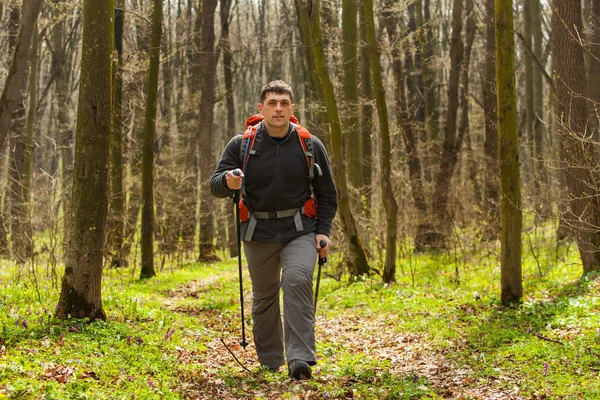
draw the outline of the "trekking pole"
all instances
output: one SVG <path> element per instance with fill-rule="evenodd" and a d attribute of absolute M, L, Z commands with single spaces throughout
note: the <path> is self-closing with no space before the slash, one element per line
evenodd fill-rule
<path fill-rule="evenodd" d="M 320 279 L 322 268 L 323 265 L 327 262 L 327 258 L 325 257 L 319 257 L 318 264 L 318 271 L 316 287 L 314 303 L 314 314 L 316 314 L 317 303 L 319 290 L 320 283 Z M 327 246 L 327 242 L 325 240 L 321 240 L 319 244 L 320 244 L 321 248 L 323 248 Z"/>
<path fill-rule="evenodd" d="M 241 237 L 240 214 L 239 208 L 240 194 L 240 190 L 234 190 L 234 200 L 236 216 L 237 238 L 238 260 L 239 277 L 240 297 L 241 319 L 242 333 L 242 339 L 240 344 L 244 349 L 248 344 L 245 337 L 245 324 L 243 294 L 242 264 L 241 247 Z M 237 169 L 232 172 L 236 177 L 240 175 L 239 169 Z"/>

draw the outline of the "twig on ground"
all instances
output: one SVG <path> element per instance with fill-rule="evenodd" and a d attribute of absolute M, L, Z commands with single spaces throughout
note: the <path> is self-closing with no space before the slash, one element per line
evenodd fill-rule
<path fill-rule="evenodd" d="M 560 341 L 548 338 L 538 333 L 534 333 L 534 336 L 538 337 L 540 339 L 551 342 L 556 343 L 562 345 L 564 345 L 565 344 Z"/>
<path fill-rule="evenodd" d="M 221 341 L 226 348 L 233 357 L 238 364 L 246 371 L 251 374 L 253 374 L 253 372 L 251 371 L 246 367 L 242 364 L 233 352 L 227 345 L 223 339 L 224 338 L 220 338 Z"/>

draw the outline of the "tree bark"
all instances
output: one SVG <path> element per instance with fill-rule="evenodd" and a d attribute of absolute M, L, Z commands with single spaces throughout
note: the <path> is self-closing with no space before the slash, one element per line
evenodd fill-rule
<path fill-rule="evenodd" d="M 432 209 L 434 214 L 435 232 L 428 237 L 432 240 L 428 245 L 433 248 L 445 248 L 447 232 L 451 219 L 448 208 L 448 202 L 450 191 L 450 182 L 458 159 L 459 143 L 457 139 L 457 119 L 459 103 L 459 89 L 461 66 L 464 54 L 464 48 L 461 37 L 462 27 L 462 15 L 463 7 L 462 0 L 453 0 L 452 27 L 452 32 L 450 52 L 450 70 L 445 131 L 440 168 L 436 180 Z"/>
<path fill-rule="evenodd" d="M 10 140 L 13 142 L 10 164 L 11 216 L 11 238 L 13 255 L 18 263 L 24 263 L 33 255 L 33 232 L 30 219 L 29 198 L 29 193 L 31 185 L 31 169 L 34 125 L 36 117 L 37 97 L 37 87 L 38 47 L 39 35 L 36 21 L 34 26 L 31 44 L 31 68 L 28 79 L 29 107 L 25 130 L 24 130 L 21 122 L 15 123 L 20 126 L 16 131 L 16 136 Z"/>
<path fill-rule="evenodd" d="M 154 187 L 153 179 L 154 171 L 154 155 L 158 94 L 158 79 L 160 64 L 160 54 L 162 31 L 162 0 L 154 0 L 154 5 L 152 17 L 152 31 L 150 53 L 150 66 L 148 78 L 146 101 L 146 112 L 143 135 L 142 168 L 142 216 L 141 239 L 141 249 L 142 261 L 140 279 L 155 277 L 154 262 Z"/>
<path fill-rule="evenodd" d="M 342 123 L 344 135 L 345 149 L 345 155 L 349 161 L 348 166 L 347 177 L 351 188 L 357 189 L 362 186 L 362 167 L 360 162 L 361 158 L 361 148 L 358 103 L 358 56 L 357 43 L 358 39 L 357 10 L 357 0 L 342 0 L 342 35 L 343 91 L 344 99 L 342 117 Z M 360 198 L 357 198 L 356 204 L 360 202 Z"/>
<path fill-rule="evenodd" d="M 432 230 L 431 224 L 427 221 L 429 217 L 421 172 L 421 162 L 418 151 L 418 145 L 419 139 L 410 120 L 404 82 L 404 73 L 402 65 L 397 13 L 392 10 L 393 1 L 387 0 L 384 4 L 385 9 L 382 14 L 382 23 L 387 31 L 390 43 L 395 44 L 391 49 L 394 79 L 395 109 L 398 128 L 401 132 L 403 138 L 409 173 L 411 192 L 417 213 L 417 231 L 415 235 L 414 244 L 415 251 L 424 251 L 428 242 L 428 236 Z"/>
<path fill-rule="evenodd" d="M 111 144 L 111 199 L 110 206 L 112 223 L 109 224 L 112 231 L 110 235 L 111 251 L 112 255 L 111 266 L 116 267 L 120 267 L 125 265 L 125 261 L 123 252 L 124 230 L 124 209 L 123 162 L 123 120 L 124 116 L 123 111 L 123 73 L 121 69 L 123 61 L 123 35 L 125 11 L 125 0 L 117 0 L 117 6 L 115 9 L 115 42 L 114 46 L 118 54 L 118 58 L 116 69 L 113 74 L 113 89 L 114 93 L 113 106 L 113 114 Z"/>
<path fill-rule="evenodd" d="M 381 144 L 380 148 L 381 188 L 382 198 L 386 216 L 386 254 L 383 275 L 383 282 L 395 282 L 396 261 L 397 251 L 397 221 L 398 207 L 394 195 L 391 179 L 391 142 L 386 99 L 381 70 L 379 50 L 376 37 L 373 7 L 373 0 L 364 0 L 364 8 L 366 25 L 367 41 L 370 51 L 371 71 L 373 80 L 380 127 Z"/>
<path fill-rule="evenodd" d="M 363 184 L 360 191 L 364 197 L 362 212 L 368 217 L 371 211 L 372 185 L 372 172 L 373 154 L 372 145 L 373 123 L 373 106 L 374 100 L 370 69 L 370 62 L 369 49 L 367 45 L 366 24 L 364 13 L 364 8 L 361 4 L 359 8 L 359 17 L 360 39 L 361 44 L 360 53 L 360 63 L 361 73 L 360 84 L 362 92 L 362 102 L 360 122 L 361 126 L 360 130 L 361 150 L 362 180 Z"/>
<path fill-rule="evenodd" d="M 486 33 L 485 56 L 485 73 L 482 86 L 485 121 L 484 155 L 485 159 L 485 172 L 484 219 L 486 223 L 483 236 L 484 240 L 493 240 L 498 237 L 500 224 L 499 195 L 499 183 L 498 178 L 499 174 L 498 157 L 498 139 L 497 124 L 498 112 L 497 108 L 495 58 L 496 44 L 494 10 L 494 0 L 486 0 Z"/>
<path fill-rule="evenodd" d="M 200 128 L 197 141 L 200 166 L 200 209 L 199 261 L 214 261 L 218 259 L 213 242 L 214 232 L 214 218 L 213 205 L 214 201 L 209 188 L 210 171 L 214 171 L 213 141 L 214 133 L 213 127 L 214 117 L 215 89 L 215 13 L 218 0 L 202 0 L 202 23 L 200 57 L 200 68 L 202 72 L 200 108 L 199 113 L 199 124 Z"/>
<path fill-rule="evenodd" d="M 22 9 L 22 14 L 19 35 L 17 40 L 16 47 L 2 94 L 0 98 L 0 149 L 4 149 L 14 110 L 23 102 L 23 94 L 29 72 L 29 60 L 31 43 L 34 27 L 37 20 L 42 2 L 42 0 L 30 0 L 24 2 Z"/>
<path fill-rule="evenodd" d="M 498 153 L 500 169 L 501 203 L 500 207 L 501 223 L 501 300 L 504 305 L 519 302 L 522 297 L 521 257 L 522 249 L 521 240 L 522 218 L 520 184 L 518 135 L 514 65 L 515 50 L 513 34 L 514 27 L 513 14 L 513 0 L 496 0 L 495 4 L 496 32 L 496 74 L 498 117 Z"/>
<path fill-rule="evenodd" d="M 113 0 L 99 1 L 85 0 L 83 6 L 83 30 L 82 55 L 73 190 L 73 197 L 70 242 L 67 248 L 67 256 L 60 297 L 56 311 L 56 317 L 63 319 L 73 318 L 106 319 L 106 315 L 103 309 L 101 291 L 104 235 L 107 213 L 108 172 L 111 123 L 111 56 L 113 49 L 113 28 L 114 6 Z"/>
<path fill-rule="evenodd" d="M 370 270 L 362 243 L 357 230 L 356 223 L 351 211 L 349 199 L 349 193 L 344 171 L 342 128 L 332 82 L 329 75 L 323 44 L 323 39 L 321 30 L 320 13 L 321 0 L 315 0 L 308 14 L 310 22 L 310 34 L 314 59 L 321 85 L 331 131 L 331 143 L 333 151 L 334 167 L 334 176 L 338 192 L 338 207 L 343 230 L 349 251 L 349 262 L 348 269 L 353 276 L 368 274 Z"/>
<path fill-rule="evenodd" d="M 232 0 L 221 0 L 220 12 L 221 24 L 221 43 L 223 54 L 223 67 L 225 90 L 227 117 L 227 131 L 228 135 L 232 135 L 236 133 L 236 127 L 233 80 L 233 62 L 231 47 L 229 29 L 229 22 Z M 238 257 L 236 226 L 235 216 L 232 207 L 228 207 L 229 212 L 227 217 L 228 229 L 228 246 L 230 257 Z"/>
<path fill-rule="evenodd" d="M 592 126 L 595 130 L 593 134 L 594 141 L 600 141 L 600 1 L 593 1 L 592 4 L 590 19 L 591 32 L 590 37 L 590 46 L 589 50 L 591 54 L 589 65 L 588 84 L 590 91 L 589 95 L 592 101 L 590 120 Z M 595 154 L 596 158 L 599 155 Z"/>
<path fill-rule="evenodd" d="M 566 175 L 571 209 L 564 216 L 566 222 L 573 228 L 576 234 L 580 255 L 583 265 L 584 274 L 600 269 L 600 233 L 598 228 L 600 224 L 600 199 L 598 195 L 598 182 L 592 144 L 589 139 L 587 92 L 583 49 L 578 41 L 578 34 L 582 31 L 581 2 L 577 0 L 553 0 L 554 11 L 552 21 L 553 56 L 556 79 L 556 128 L 559 134 L 561 149 L 561 163 Z"/>

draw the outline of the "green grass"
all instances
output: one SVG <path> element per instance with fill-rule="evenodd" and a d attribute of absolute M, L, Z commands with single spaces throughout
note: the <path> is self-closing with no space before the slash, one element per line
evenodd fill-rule
<path fill-rule="evenodd" d="M 399 262 L 396 284 L 382 284 L 377 276 L 351 281 L 323 277 L 317 314 L 318 365 L 313 380 L 299 383 L 288 380 L 285 373 L 259 372 L 252 348 L 243 351 L 237 344 L 240 332 L 236 259 L 210 265 L 192 263 L 167 269 L 151 280 L 139 281 L 131 268 L 104 271 L 103 302 L 109 319 L 105 322 L 61 321 L 51 318 L 60 293 L 44 267 L 37 268 L 35 280 L 29 267 L 21 268 L 5 263 L 0 270 L 0 398 L 94 399 L 211 398 L 346 398 L 393 399 L 486 398 L 484 389 L 530 398 L 600 399 L 600 282 L 595 276 L 579 280 L 581 270 L 574 247 L 544 245 L 545 232 L 540 232 L 532 249 L 524 249 L 524 303 L 511 309 L 499 305 L 499 270 L 493 244 L 464 246 L 460 251 L 425 255 L 406 254 Z M 252 373 L 244 372 L 219 342 L 222 337 Z M 250 283 L 246 275 L 246 315 L 250 315 Z M 251 334 L 251 317 L 247 317 L 247 333 Z M 333 268 L 335 256 L 325 270 Z"/>

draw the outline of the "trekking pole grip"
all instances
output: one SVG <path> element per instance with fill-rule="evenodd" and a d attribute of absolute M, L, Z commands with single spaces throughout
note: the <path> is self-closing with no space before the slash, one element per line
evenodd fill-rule
<path fill-rule="evenodd" d="M 326 263 L 327 261 L 327 257 L 319 257 L 319 265 L 322 265 Z M 321 240 L 319 243 L 321 248 L 323 248 L 327 247 L 327 243 L 325 240 Z"/>

